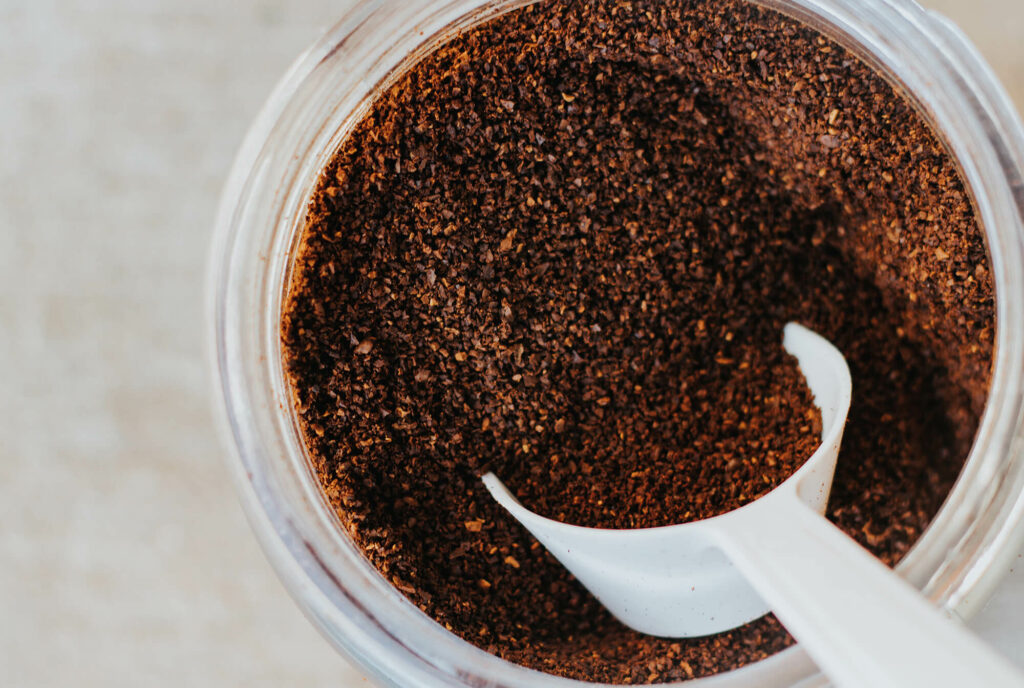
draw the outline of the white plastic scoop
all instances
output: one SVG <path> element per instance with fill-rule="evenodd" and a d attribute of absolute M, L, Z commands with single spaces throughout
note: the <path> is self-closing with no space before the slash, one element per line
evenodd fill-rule
<path fill-rule="evenodd" d="M 795 474 L 765 496 L 726 514 L 686 524 L 656 528 L 617 530 L 579 527 L 544 518 L 523 507 L 492 472 L 482 478 L 493 497 L 513 515 L 623 623 L 640 632 L 663 637 L 699 636 L 729 630 L 772 611 L 836 685 L 869 688 L 912 688 L 1024 686 L 1024 680 L 1009 663 L 934 606 L 915 589 L 823 517 L 851 399 L 851 377 L 843 355 L 824 338 L 792 322 L 784 330 L 784 348 L 797 359 L 822 416 L 822 444 Z"/>

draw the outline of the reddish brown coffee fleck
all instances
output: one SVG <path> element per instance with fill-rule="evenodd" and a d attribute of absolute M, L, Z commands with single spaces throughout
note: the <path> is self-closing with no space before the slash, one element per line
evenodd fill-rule
<path fill-rule="evenodd" d="M 642 636 L 620 626 L 488 496 L 477 475 L 491 468 L 533 509 L 587 526 L 635 527 L 675 523 L 722 512 L 759 496 L 790 474 L 815 448 L 819 421 L 795 364 L 780 348 L 782 325 L 794 319 L 829 337 L 849 358 L 855 396 L 828 512 L 833 520 L 891 565 L 905 553 L 935 512 L 967 454 L 986 395 L 993 336 L 993 298 L 984 241 L 953 163 L 923 120 L 884 80 L 838 45 L 792 20 L 737 0 L 569 1 L 519 9 L 454 39 L 408 70 L 375 103 L 326 168 L 314 193 L 281 323 L 286 362 L 306 443 L 337 513 L 369 560 L 413 602 L 456 634 L 503 658 L 560 675 L 616 683 L 653 683 L 702 676 L 762 659 L 793 642 L 772 616 L 719 636 L 677 641 Z"/>

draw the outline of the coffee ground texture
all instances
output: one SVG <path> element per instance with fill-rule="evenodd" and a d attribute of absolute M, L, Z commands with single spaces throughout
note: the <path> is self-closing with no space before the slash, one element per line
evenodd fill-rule
<path fill-rule="evenodd" d="M 796 364 L 780 347 L 784 323 L 797 320 L 833 341 L 850 362 L 855 392 L 827 515 L 891 566 L 907 551 L 940 506 L 968 452 L 987 393 L 994 334 L 993 292 L 983 237 L 954 164 L 935 135 L 907 101 L 863 62 L 821 34 L 777 13 L 737 0 L 570 0 L 524 7 L 456 36 L 394 79 L 346 139 L 314 189 L 282 316 L 282 341 L 295 409 L 312 460 L 340 520 L 374 566 L 415 604 L 455 634 L 502 658 L 554 674 L 610 683 L 643 684 L 705 676 L 765 658 L 793 642 L 772 616 L 720 635 L 684 640 L 650 638 L 621 626 L 489 496 L 478 475 L 491 469 L 533 510 L 581 525 L 630 528 L 679 523 L 727 511 L 763 494 L 790 475 L 816 449 L 821 423 Z"/>

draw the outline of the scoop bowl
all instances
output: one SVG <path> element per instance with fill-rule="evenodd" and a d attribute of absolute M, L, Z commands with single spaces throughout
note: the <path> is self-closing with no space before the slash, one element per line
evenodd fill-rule
<path fill-rule="evenodd" d="M 491 495 L 517 519 L 619 619 L 631 628 L 651 635 L 667 637 L 702 636 L 734 628 L 766 614 L 770 608 L 722 548 L 723 534 L 742 525 L 742 521 L 756 517 L 768 495 L 723 515 L 680 525 L 629 530 L 585 528 L 546 518 L 524 508 L 492 472 L 482 478 Z M 821 514 L 826 507 L 851 397 L 851 378 L 844 357 L 830 342 L 800 324 L 790 323 L 784 328 L 783 347 L 797 359 L 822 417 L 822 444 L 796 472 L 771 492 L 797 497 Z"/>

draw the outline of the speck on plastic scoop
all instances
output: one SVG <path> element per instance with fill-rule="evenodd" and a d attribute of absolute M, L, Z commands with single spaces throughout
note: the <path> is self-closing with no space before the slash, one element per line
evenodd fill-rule
<path fill-rule="evenodd" d="M 797 359 L 822 416 L 822 444 L 799 470 L 768 494 L 727 514 L 681 525 L 630 530 L 597 529 L 570 525 L 542 517 L 523 507 L 492 472 L 482 478 L 493 497 L 517 519 L 621 621 L 637 631 L 664 637 L 700 636 L 730 630 L 772 610 L 836 685 L 869 688 L 912 688 L 1024 686 L 1024 680 L 1011 665 L 823 517 L 851 399 L 851 378 L 844 357 L 830 342 L 804 327 L 792 322 L 785 327 L 783 345 Z"/>

